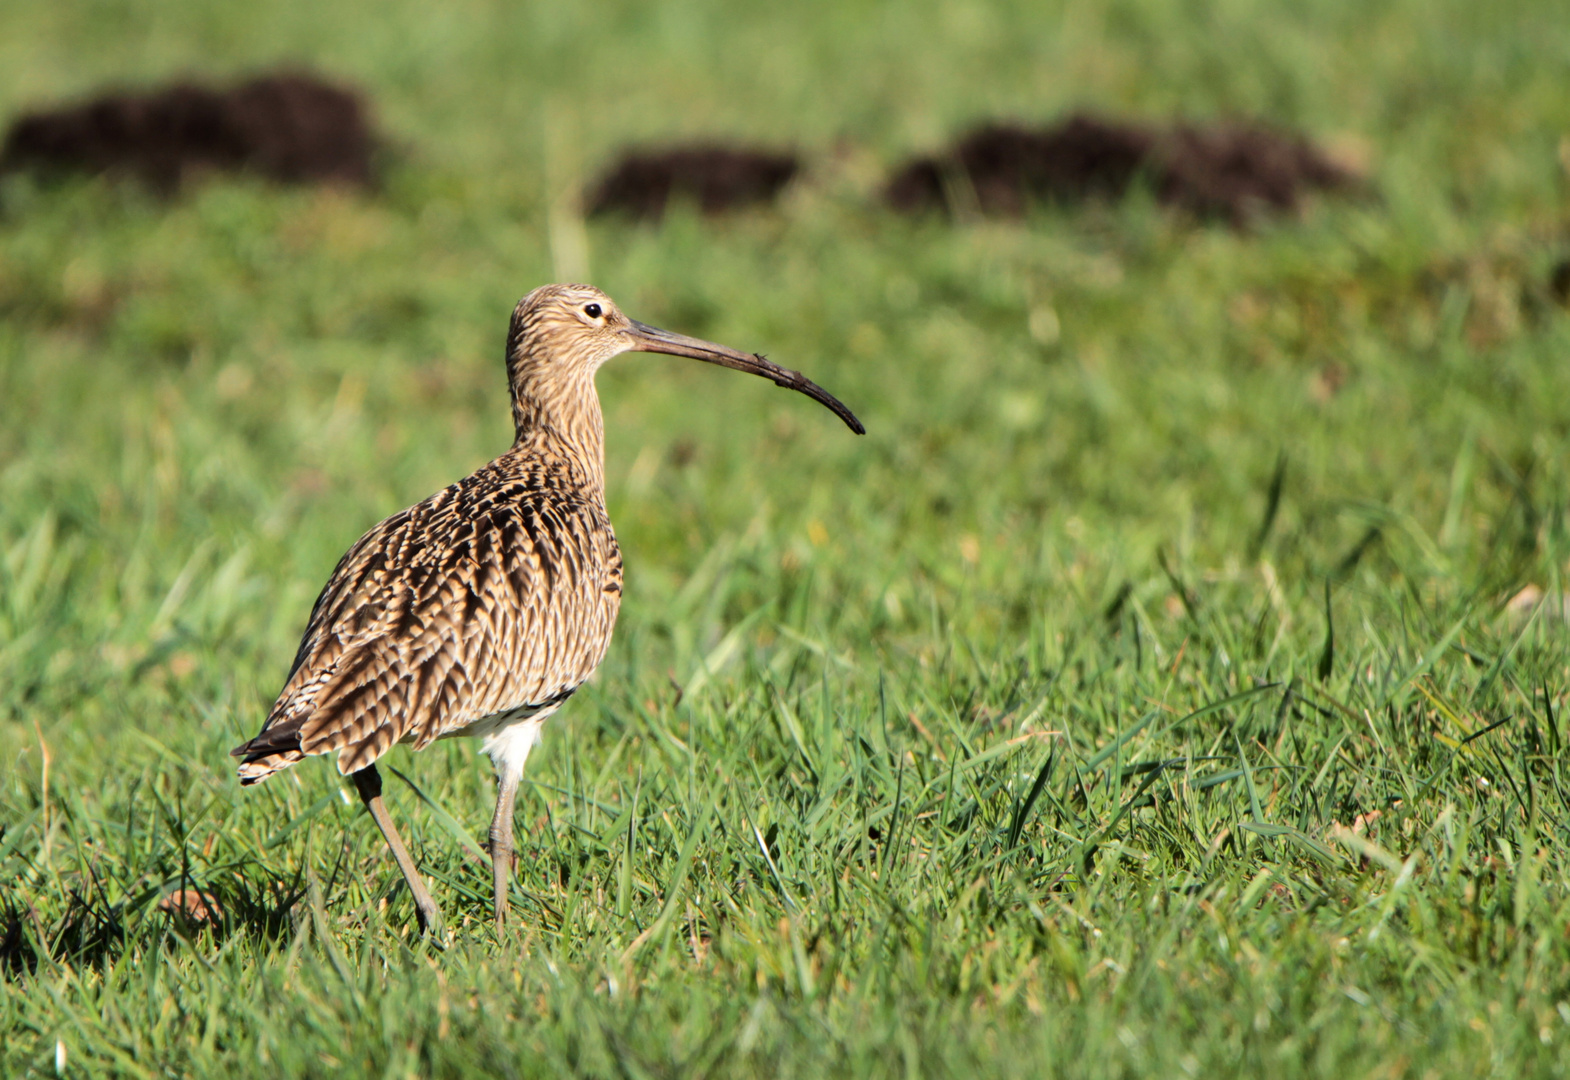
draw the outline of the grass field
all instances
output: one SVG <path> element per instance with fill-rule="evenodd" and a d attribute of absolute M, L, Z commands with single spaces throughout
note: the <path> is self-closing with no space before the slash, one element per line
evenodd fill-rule
<path fill-rule="evenodd" d="M 1550 266 L 1570 250 L 1570 22 L 1561 1 L 1053 0 L 1039 4 L 442 4 L 14 1 L 0 9 L 0 113 L 103 85 L 301 60 L 366 86 L 398 147 L 382 194 L 358 196 L 218 180 L 171 204 L 111 184 L 6 182 L 0 201 L 0 1076 L 134 1076 L 1527 1076 L 1570 1069 L 1570 779 L 1564 764 L 1570 685 L 1570 318 L 1549 293 Z M 535 284 L 584 271 L 637 318 L 769 354 L 841 395 L 870 429 L 860 440 L 802 397 L 685 360 L 628 356 L 602 373 L 610 504 L 627 559 L 627 600 L 607 663 L 548 729 L 519 794 L 520 867 L 510 934 L 490 930 L 488 872 L 467 857 L 491 810 L 491 767 L 469 744 L 390 753 L 389 800 L 454 929 L 445 945 L 426 942 L 380 837 L 325 759 L 242 793 L 226 750 L 255 732 L 286 671 L 312 598 L 340 553 L 366 528 L 504 450 L 510 436 L 500 353 L 510 305 Z M 1241 234 L 1167 215 L 1147 199 L 966 226 L 893 217 L 873 201 L 887 167 L 985 116 L 1045 119 L 1080 105 L 1142 117 L 1257 115 L 1367 156 L 1376 193 Z M 779 208 L 711 222 L 681 210 L 656 227 L 593 222 L 584 247 L 562 197 L 627 141 L 712 134 L 802 145 L 815 169 Z M 159 902 L 179 888 L 204 889 L 224 912 L 218 923 L 175 919 Z"/>

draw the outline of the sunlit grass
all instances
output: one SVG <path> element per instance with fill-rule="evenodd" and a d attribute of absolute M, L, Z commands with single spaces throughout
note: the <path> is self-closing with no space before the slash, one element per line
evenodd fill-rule
<path fill-rule="evenodd" d="M 1570 1039 L 1570 905 L 1565 858 L 1566 571 L 1570 569 L 1570 323 L 1546 284 L 1563 247 L 1566 19 L 1553 4 L 1314 5 L 1109 3 L 732 10 L 698 3 L 603 8 L 197 5 L 149 19 L 115 5 L 14 4 L 0 15 L 0 99 L 6 107 L 115 80 L 304 57 L 369 87 L 401 148 L 375 197 L 215 181 L 170 204 L 104 183 L 0 184 L 0 1075 L 250 1075 L 1524 1075 L 1562 1072 Z M 491 768 L 468 744 L 391 752 L 388 796 L 454 932 L 427 943 L 379 836 L 325 760 L 242 793 L 226 751 L 255 731 L 282 680 L 312 598 L 338 556 L 366 527 L 499 453 L 509 438 L 500 351 L 516 296 L 553 276 L 546 176 L 584 175 L 625 139 L 712 132 L 804 145 L 814 169 L 779 208 L 711 222 L 680 210 L 659 227 L 590 224 L 590 275 L 637 318 L 749 348 L 806 371 L 862 415 L 867 437 L 769 384 L 666 357 L 626 357 L 602 373 L 611 511 L 627 557 L 627 601 L 607 663 L 548 729 L 521 794 L 514 930 L 499 943 L 488 926 L 489 880 L 452 829 L 480 839 L 490 810 Z M 1083 103 L 1145 115 L 1258 114 L 1367 151 L 1377 194 L 1241 235 L 1169 216 L 1142 201 L 965 226 L 893 218 L 873 203 L 881 170 L 980 115 L 1046 116 Z M 210 896 L 222 920 L 196 923 L 168 911 L 178 890 Z"/>

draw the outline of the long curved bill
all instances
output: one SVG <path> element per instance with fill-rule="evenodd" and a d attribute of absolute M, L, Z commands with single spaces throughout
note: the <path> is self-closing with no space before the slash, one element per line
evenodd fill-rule
<path fill-rule="evenodd" d="M 800 373 L 775 364 L 760 354 L 748 354 L 696 338 L 674 333 L 629 319 L 631 323 L 631 350 L 688 357 L 768 378 L 779 386 L 799 391 L 833 411 L 855 434 L 865 434 L 864 426 L 844 404 Z"/>

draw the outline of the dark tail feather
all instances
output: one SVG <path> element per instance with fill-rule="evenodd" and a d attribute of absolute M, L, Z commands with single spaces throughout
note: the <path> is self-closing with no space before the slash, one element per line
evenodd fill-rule
<path fill-rule="evenodd" d="M 266 728 L 254 738 L 231 751 L 231 756 L 243 758 L 237 770 L 242 785 L 248 786 L 266 779 L 274 773 L 303 760 L 306 755 L 301 748 L 299 724 L 286 721 Z"/>

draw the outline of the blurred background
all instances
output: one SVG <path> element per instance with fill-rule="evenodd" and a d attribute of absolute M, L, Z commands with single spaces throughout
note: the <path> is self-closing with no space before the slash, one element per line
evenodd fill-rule
<path fill-rule="evenodd" d="M 592 278 L 639 318 L 766 352 L 815 376 L 865 414 L 873 434 L 859 442 L 765 386 L 662 360 L 628 359 L 603 373 L 613 507 L 645 599 L 681 577 L 720 536 L 765 521 L 779 546 L 809 556 L 808 523 L 834 521 L 839 558 L 899 582 L 927 556 L 951 563 L 957 535 L 987 536 L 982 582 L 1022 572 L 1002 551 L 1080 520 L 1141 566 L 1159 543 L 1202 545 L 1213 561 L 1258 528 L 1264 494 L 1284 453 L 1300 496 L 1281 510 L 1334 560 L 1369 523 L 1322 500 L 1373 500 L 1463 532 L 1445 513 L 1460 444 L 1554 470 L 1564 382 L 1546 358 L 1563 332 L 1553 268 L 1565 254 L 1564 33 L 1550 6 L 1404 5 L 1127 2 L 833 6 L 787 13 L 698 4 L 596 5 L 570 15 L 552 5 L 390 6 L 9 4 L 0 49 L 0 108 L 8 115 L 191 79 L 222 88 L 272 70 L 308 70 L 359 95 L 376 142 L 372 186 L 289 184 L 198 166 L 172 196 L 139 184 L 13 170 L 4 183 L 1 289 L 6 532 L 20 538 L 46 510 L 64 531 L 91 524 L 82 559 L 147 565 L 145 586 L 113 592 L 120 619 L 143 588 L 152 606 L 191 558 L 222 561 L 243 548 L 260 589 L 294 588 L 257 646 L 282 649 L 322 571 L 365 524 L 424 495 L 501 449 L 509 437 L 499 357 L 509 306 L 533 285 L 564 276 Z M 976 125 L 1002 120 L 1046 127 L 1085 110 L 1134 125 L 1254 120 L 1313 141 L 1365 183 L 1241 228 L 1158 207 L 1148 184 L 1111 198 L 1033 202 L 1025 218 L 888 210 L 883 188 L 909 156 L 937 154 Z M 585 194 L 629 147 L 696 141 L 794 152 L 800 168 L 773 200 L 719 217 L 678 196 L 662 221 L 581 216 Z M 874 608 L 887 584 L 871 576 L 854 593 Z"/>
<path fill-rule="evenodd" d="M 11 0 L 0 9 L 0 124 L 72 108 L 61 128 L 13 128 L 0 179 L 0 804 L 14 823 L 0 850 L 42 867 L 51 787 L 81 821 L 121 819 L 152 791 L 204 805 L 227 881 L 331 861 L 311 848 L 253 846 L 336 790 L 329 768 L 298 769 L 302 787 L 242 801 L 224 752 L 255 730 L 282 681 L 312 600 L 340 553 L 371 524 L 474 469 L 510 444 L 502 349 L 511 306 L 539 283 L 586 278 L 637 319 L 764 353 L 825 385 L 863 418 L 868 436 L 766 383 L 669 357 L 627 356 L 602 371 L 609 504 L 627 559 L 627 598 L 612 655 L 531 761 L 536 845 L 575 843 L 567 788 L 620 808 L 640 783 L 691 793 L 690 743 L 788 787 L 790 741 L 765 686 L 823 701 L 805 736 L 904 745 L 981 746 L 1051 727 L 1088 751 L 1112 738 L 1146 699 L 1186 711 L 1259 681 L 1330 677 L 1354 715 L 1415 708 L 1399 676 L 1454 641 L 1492 658 L 1534 611 L 1533 684 L 1562 703 L 1570 427 L 1570 23 L 1559 1 L 1111 0 L 730 3 L 132 3 Z M 253 97 L 228 128 L 223 94 L 280 70 L 326 80 L 353 128 L 315 145 L 365 150 L 323 181 L 278 146 Z M 477 835 L 489 779 L 467 750 L 445 747 L 398 761 Z M 126 858 L 120 895 L 155 898 L 199 837 Z M 1319 830 L 1380 803 L 1372 767 L 1296 821 Z M 26 877 L 43 937 L 68 921 L 77 870 Z M 369 833 L 356 833 L 364 896 L 397 895 Z M 209 87 L 174 126 L 149 101 L 173 84 Z M 585 842 L 581 873 L 616 881 L 615 845 Z M 188 122 L 222 127 L 189 162 L 171 148 Z M 802 856 L 794 880 L 826 897 L 837 872 Z M 439 821 L 413 823 L 417 845 L 452 845 Z M 104 93 L 140 96 L 96 113 L 82 104 Z M 165 141 L 153 158 L 131 145 L 149 130 Z M 537 891 L 568 887 L 542 862 Z"/>

